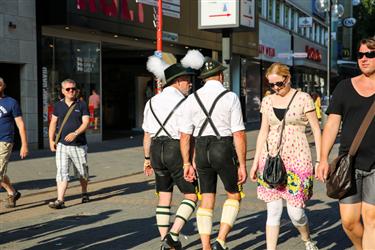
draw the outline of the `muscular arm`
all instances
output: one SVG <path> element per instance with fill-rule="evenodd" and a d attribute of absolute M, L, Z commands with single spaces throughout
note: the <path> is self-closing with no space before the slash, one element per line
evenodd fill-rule
<path fill-rule="evenodd" d="M 54 142 L 55 138 L 55 134 L 57 125 L 58 117 L 53 115 L 52 115 L 49 127 L 49 142 L 51 151 L 56 151 L 56 148 Z"/>
<path fill-rule="evenodd" d="M 144 156 L 148 158 L 150 157 L 151 135 L 147 132 L 144 133 L 143 144 Z M 144 159 L 144 167 L 143 169 L 146 176 L 150 176 L 153 172 L 153 170 L 151 166 L 151 162 L 150 159 Z"/>
<path fill-rule="evenodd" d="M 180 139 L 180 148 L 181 154 L 183 161 L 184 164 L 192 163 L 190 161 L 190 156 L 192 155 L 190 151 L 191 143 L 191 136 L 190 134 L 186 134 L 181 132 Z"/>
<path fill-rule="evenodd" d="M 238 131 L 233 133 L 233 137 L 235 148 L 239 163 L 239 167 L 247 168 L 246 167 L 246 160 L 247 144 L 247 140 L 245 131 L 241 130 L 243 131 Z"/>
<path fill-rule="evenodd" d="M 321 144 L 320 159 L 320 163 L 317 170 L 317 178 L 323 182 L 326 178 L 327 179 L 329 167 L 328 162 L 328 157 L 337 136 L 339 129 L 341 121 L 341 116 L 336 114 L 330 114 L 328 117 L 326 124 L 324 128 L 323 133 Z"/>
<path fill-rule="evenodd" d="M 68 134 L 64 139 L 65 141 L 70 142 L 74 141 L 78 135 L 83 133 L 87 130 L 89 123 L 89 117 L 88 115 L 84 115 L 83 117 L 82 115 L 82 123 L 78 129 Z"/>
<path fill-rule="evenodd" d="M 20 117 L 16 117 L 15 120 L 16 125 L 18 128 L 21 140 L 21 145 L 20 156 L 22 159 L 26 157 L 28 153 L 28 145 L 27 141 L 26 130 L 24 122 L 22 116 L 18 116 Z"/>

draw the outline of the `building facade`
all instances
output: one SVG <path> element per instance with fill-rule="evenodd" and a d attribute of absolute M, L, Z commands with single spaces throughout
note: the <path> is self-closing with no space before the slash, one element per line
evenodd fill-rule
<path fill-rule="evenodd" d="M 0 1 L 0 8 L 0 77 L 3 78 L 7 85 L 5 93 L 19 101 L 23 112 L 23 117 L 25 121 L 29 144 L 30 148 L 38 148 L 38 103 L 37 80 L 37 42 L 36 25 L 35 4 L 35 0 L 13 0 L 11 1 Z M 16 133 L 16 144 L 15 148 L 18 149 L 20 143 L 18 135 Z"/>
<path fill-rule="evenodd" d="M 38 74 L 41 80 L 38 86 L 40 97 L 39 107 L 42 111 L 39 117 L 39 138 L 46 146 L 48 134 L 48 125 L 53 109 L 53 105 L 60 97 L 60 82 L 66 78 L 71 78 L 77 81 L 80 89 L 80 97 L 87 102 L 93 89 L 97 90 L 101 98 L 99 126 L 95 131 L 92 118 L 87 135 L 89 142 L 125 136 L 141 130 L 144 104 L 154 91 L 154 81 L 150 73 L 146 69 L 146 62 L 148 57 L 153 54 L 156 46 L 154 20 L 155 9 L 152 5 L 156 1 L 114 0 L 107 1 L 91 0 L 60 0 L 56 2 L 36 0 L 37 22 L 37 28 L 40 34 L 38 53 L 40 59 L 38 65 Z M 221 59 L 221 33 L 216 33 L 198 30 L 198 6 L 197 1 L 184 0 L 164 0 L 163 28 L 163 59 L 170 63 L 181 59 L 190 48 L 199 49 L 206 56 L 211 56 L 219 60 Z M 231 88 L 240 95 L 241 89 L 240 79 L 260 74 L 257 72 L 247 73 L 241 66 L 243 61 L 254 58 L 258 55 L 258 25 L 253 29 L 247 32 L 236 32 L 232 34 L 232 56 L 231 60 L 232 82 Z M 93 107 L 89 106 L 90 112 L 93 113 Z M 258 83 L 253 81 L 253 85 Z M 246 97 L 247 93 L 242 96 Z"/>

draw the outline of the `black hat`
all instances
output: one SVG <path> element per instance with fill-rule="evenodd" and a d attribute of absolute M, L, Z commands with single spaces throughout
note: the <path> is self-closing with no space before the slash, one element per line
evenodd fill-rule
<path fill-rule="evenodd" d="M 204 79 L 215 75 L 219 72 L 223 71 L 228 68 L 224 66 L 221 63 L 217 61 L 212 59 L 212 58 L 207 57 L 206 56 L 205 61 L 201 69 L 200 70 L 200 74 L 197 78 Z"/>
<path fill-rule="evenodd" d="M 191 68 L 187 68 L 183 67 L 180 63 L 175 63 L 164 70 L 165 77 L 166 81 L 166 86 L 170 85 L 176 78 L 185 75 L 195 75 L 195 73 Z"/>

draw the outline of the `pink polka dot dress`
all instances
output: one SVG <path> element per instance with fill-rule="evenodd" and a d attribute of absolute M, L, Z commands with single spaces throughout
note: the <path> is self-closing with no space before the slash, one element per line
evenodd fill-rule
<path fill-rule="evenodd" d="M 311 198 L 313 191 L 313 169 L 310 148 L 305 133 L 305 129 L 308 121 L 305 113 L 315 110 L 315 106 L 313 101 L 309 94 L 299 91 L 296 95 L 286 115 L 285 125 L 282 142 L 281 155 L 287 171 L 287 184 L 285 187 L 271 188 L 268 184 L 264 182 L 262 177 L 267 155 L 266 144 L 263 148 L 259 159 L 258 176 L 258 183 L 257 192 L 258 198 L 266 202 L 270 202 L 281 198 L 286 200 L 291 205 L 297 207 L 305 207 L 305 201 Z M 267 140 L 268 140 L 269 151 L 272 156 L 276 154 L 282 122 L 276 116 L 274 112 L 271 98 L 268 96 L 263 99 L 260 112 L 262 113 L 263 119 L 267 119 L 270 127 Z"/>

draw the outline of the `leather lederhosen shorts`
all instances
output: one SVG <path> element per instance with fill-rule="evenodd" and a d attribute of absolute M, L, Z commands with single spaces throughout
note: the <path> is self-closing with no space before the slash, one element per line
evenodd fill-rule
<path fill-rule="evenodd" d="M 222 137 L 219 139 L 215 136 L 204 136 L 202 137 L 196 138 L 195 151 L 196 152 L 195 161 L 199 175 L 200 193 L 216 193 L 217 180 L 217 176 L 219 176 L 223 184 L 226 191 L 230 193 L 239 193 L 239 188 L 237 184 L 238 180 L 238 164 L 237 157 L 233 143 L 233 137 Z"/>
<path fill-rule="evenodd" d="M 183 174 L 183 161 L 181 156 L 179 140 L 169 138 L 165 136 L 161 136 L 153 139 L 151 143 L 150 153 L 151 163 L 155 173 L 156 185 L 156 192 L 172 192 L 174 184 L 176 184 L 180 191 L 184 194 L 195 193 L 195 184 L 185 181 Z"/>

